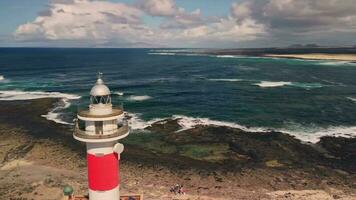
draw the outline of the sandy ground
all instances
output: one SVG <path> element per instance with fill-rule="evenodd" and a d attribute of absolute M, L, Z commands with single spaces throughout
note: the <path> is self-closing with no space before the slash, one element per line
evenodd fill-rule
<path fill-rule="evenodd" d="M 123 165 L 121 173 L 122 173 L 121 188 L 122 194 L 127 194 L 140 193 L 144 195 L 144 199 L 180 199 L 184 200 L 193 199 L 204 199 L 208 200 L 213 199 L 219 200 L 228 199 L 294 199 L 302 200 L 337 199 L 356 199 L 356 197 L 329 186 L 325 186 L 323 190 L 319 189 L 293 190 L 279 190 L 273 191 L 263 188 L 259 184 L 253 185 L 255 181 L 248 180 L 245 185 L 240 185 L 241 181 L 236 181 L 234 177 L 230 178 L 224 178 L 224 182 L 217 182 L 212 176 L 204 177 L 196 175 L 189 175 L 189 179 L 180 177 L 171 172 L 163 170 L 158 172 L 154 170 L 140 169 L 135 166 Z M 75 188 L 76 194 L 86 194 L 86 187 L 85 168 L 81 168 L 77 170 L 72 170 L 41 165 L 24 160 L 15 160 L 7 164 L 6 168 L 0 170 L 1 178 L 0 182 L 1 186 L 1 191 L 7 190 L 3 197 L 15 199 L 40 199 L 38 200 L 62 199 L 62 187 L 67 184 L 71 185 Z M 187 195 L 175 195 L 169 192 L 169 186 L 176 182 L 185 183 Z M 248 176 L 242 179 L 257 178 Z"/>
<path fill-rule="evenodd" d="M 356 61 L 356 55 L 354 54 L 327 54 L 313 53 L 311 54 L 265 54 L 264 56 L 270 57 L 287 58 L 309 59 L 316 60 L 329 60 L 348 61 Z"/>
<path fill-rule="evenodd" d="M 154 200 L 161 199 L 167 200 L 176 199 L 188 200 L 199 199 L 225 199 L 244 199 L 248 200 L 261 199 L 295 199 L 299 200 L 336 199 L 356 199 L 356 191 L 355 174 L 350 174 L 342 171 L 323 176 L 296 168 L 283 170 L 273 165 L 266 168 L 251 168 L 247 167 L 235 172 L 222 171 L 218 169 L 211 171 L 195 169 L 182 169 L 167 167 L 158 163 L 161 156 L 157 155 L 152 160 L 153 165 L 146 165 L 139 161 L 143 158 L 139 156 L 134 158 L 137 162 L 121 160 L 120 164 L 121 186 L 120 184 L 122 194 L 129 194 L 138 193 L 143 194 L 144 199 Z M 87 191 L 85 148 L 82 144 L 78 143 L 69 144 L 67 140 L 71 138 L 71 131 L 66 127 L 38 118 L 37 129 L 31 130 L 21 125 L 14 123 L 5 123 L 6 119 L 0 119 L 0 200 L 10 199 L 27 200 L 34 199 L 43 200 L 62 199 L 62 188 L 66 185 L 74 186 L 75 194 L 86 195 Z M 184 185 L 186 195 L 176 195 L 170 192 L 170 187 L 178 183 Z M 59 134 L 55 131 L 63 131 L 63 137 L 46 136 L 38 130 L 44 130 L 50 134 Z"/>

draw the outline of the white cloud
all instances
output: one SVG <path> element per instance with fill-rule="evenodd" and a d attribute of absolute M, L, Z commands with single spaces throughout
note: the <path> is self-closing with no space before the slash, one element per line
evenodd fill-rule
<path fill-rule="evenodd" d="M 176 15 L 179 11 L 179 9 L 176 5 L 175 1 L 173 0 L 141 0 L 139 3 L 139 7 L 145 11 L 149 14 L 153 16 L 172 16 Z"/>
<path fill-rule="evenodd" d="M 160 16 L 165 18 L 164 22 L 160 26 L 161 28 L 166 29 L 185 28 L 202 25 L 204 21 L 203 16 L 202 18 L 200 9 L 197 9 L 191 12 L 186 12 L 184 8 L 177 6 L 175 0 L 138 0 L 137 6 L 149 15 L 155 17 Z"/>
<path fill-rule="evenodd" d="M 227 41 L 236 42 L 256 39 L 258 37 L 265 34 L 264 25 L 258 24 L 254 21 L 250 19 L 245 20 L 240 23 L 236 23 L 235 18 L 225 18 L 227 19 L 222 19 L 218 22 L 213 23 L 196 27 L 190 29 L 186 29 L 183 33 L 184 38 L 193 38 L 204 41 Z"/>
<path fill-rule="evenodd" d="M 114 34 L 127 34 L 135 30 L 139 30 L 143 33 L 145 33 L 145 28 L 142 24 L 141 19 L 142 11 L 136 8 L 120 3 L 113 3 L 102 1 L 75 0 L 73 3 L 55 3 L 50 6 L 46 15 L 39 16 L 32 22 L 21 25 L 16 30 L 15 35 L 18 39 L 27 40 L 25 39 L 43 38 L 49 40 L 59 40 L 92 39 L 103 40 L 112 38 Z"/>
<path fill-rule="evenodd" d="M 328 43 L 334 39 L 347 44 L 356 32 L 356 7 L 355 0 L 272 0 L 246 0 L 231 4 L 230 11 L 225 17 L 211 16 L 204 16 L 199 8 L 193 11 L 188 11 L 177 5 L 175 0 L 138 0 L 133 4 L 118 3 L 102 0 L 51 0 L 49 7 L 43 11 L 32 21 L 18 26 L 14 34 L 16 41 L 31 44 L 66 44 L 74 46 L 84 44 L 88 46 L 142 47 L 149 46 L 160 46 L 181 47 L 185 46 L 202 47 L 214 47 L 218 44 L 236 45 L 244 41 L 262 41 L 282 43 L 322 40 Z M 162 22 L 158 27 L 145 24 L 145 18 L 148 15 Z M 341 34 L 342 38 L 337 36 Z"/>
<path fill-rule="evenodd" d="M 146 0 L 134 5 L 104 1 L 92 0 L 56 0 L 44 11 L 31 22 L 20 25 L 17 29 L 14 34 L 17 40 L 22 41 L 45 41 L 49 43 L 54 42 L 73 41 L 73 44 L 82 43 L 87 43 L 91 46 L 118 46 L 122 47 L 139 46 L 169 46 L 173 47 L 190 46 L 208 46 L 212 47 L 213 43 L 221 42 L 233 43 L 241 41 L 252 40 L 266 33 L 264 25 L 249 17 L 247 12 L 237 20 L 236 13 L 232 13 L 225 17 L 203 17 L 199 8 L 190 13 L 178 7 L 173 0 Z M 160 27 L 151 27 L 144 23 L 143 19 L 146 14 L 163 17 L 163 21 Z"/>
<path fill-rule="evenodd" d="M 349 30 L 356 28 L 356 24 L 354 22 L 356 18 L 356 4 L 355 0 L 312 0 L 314 1 L 306 0 L 270 0 L 263 8 L 263 18 L 267 19 L 273 28 L 290 29 L 300 32 L 320 30 L 325 31 L 335 31 L 345 29 Z"/>
<path fill-rule="evenodd" d="M 183 9 L 179 9 L 181 10 L 173 16 L 166 18 L 166 19 L 160 26 L 161 28 L 166 29 L 183 29 L 187 28 L 196 27 L 204 24 L 207 23 L 208 20 L 202 17 L 200 9 L 198 9 L 190 13 L 189 12 L 185 12 Z"/>
<path fill-rule="evenodd" d="M 232 16 L 240 20 L 247 18 L 251 16 L 252 12 L 250 6 L 251 8 L 251 2 L 247 2 L 247 1 L 239 4 L 235 2 L 232 4 L 231 8 L 231 12 Z"/>

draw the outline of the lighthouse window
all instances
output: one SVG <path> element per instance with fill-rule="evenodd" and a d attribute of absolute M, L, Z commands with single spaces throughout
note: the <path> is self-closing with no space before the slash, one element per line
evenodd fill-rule
<path fill-rule="evenodd" d="M 101 121 L 96 121 L 94 122 L 95 128 L 95 134 L 97 134 L 102 135 L 103 133 L 103 122 Z"/>
<path fill-rule="evenodd" d="M 79 130 L 81 130 L 85 131 L 85 121 L 78 119 L 78 126 Z"/>
<path fill-rule="evenodd" d="M 104 95 L 106 96 L 91 96 L 91 104 L 106 104 L 111 103 L 111 99 L 109 95 Z"/>

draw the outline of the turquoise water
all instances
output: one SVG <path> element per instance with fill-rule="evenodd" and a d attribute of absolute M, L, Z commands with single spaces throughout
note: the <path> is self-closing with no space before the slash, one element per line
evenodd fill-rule
<path fill-rule="evenodd" d="M 47 118 L 61 122 L 71 123 L 77 106 L 87 104 L 90 89 L 95 82 L 97 71 L 104 72 L 104 80 L 113 93 L 114 103 L 123 103 L 126 111 L 134 116 L 132 124 L 139 128 L 158 118 L 168 118 L 178 115 L 183 118 L 186 126 L 198 123 L 239 126 L 252 129 L 257 128 L 282 130 L 307 139 L 322 134 L 344 134 L 355 135 L 356 115 L 356 64 L 345 62 L 315 61 L 306 61 L 294 59 L 280 59 L 249 57 L 217 56 L 184 54 L 174 51 L 166 51 L 146 49 L 92 49 L 0 48 L 0 100 L 30 99 L 51 96 L 65 99 Z"/>

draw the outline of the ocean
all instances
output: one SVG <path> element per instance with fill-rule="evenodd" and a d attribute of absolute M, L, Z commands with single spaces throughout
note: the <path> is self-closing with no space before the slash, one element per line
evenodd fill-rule
<path fill-rule="evenodd" d="M 336 61 L 288 59 L 225 55 L 214 55 L 195 53 L 202 50 L 191 49 L 95 49 L 63 48 L 0 48 L 0 100 L 7 101 L 33 99 L 49 97 L 62 99 L 44 117 L 55 122 L 70 126 L 78 107 L 86 106 L 89 101 L 89 92 L 96 80 L 96 75 L 99 71 L 104 74 L 103 79 L 111 90 L 114 104 L 122 104 L 130 117 L 130 124 L 133 131 L 139 133 L 142 129 L 159 120 L 170 118 L 179 118 L 180 124 L 185 130 L 199 124 L 228 126 L 251 131 L 265 131 L 274 130 L 288 133 L 304 141 L 317 142 L 320 137 L 326 135 L 356 137 L 356 63 Z"/>

